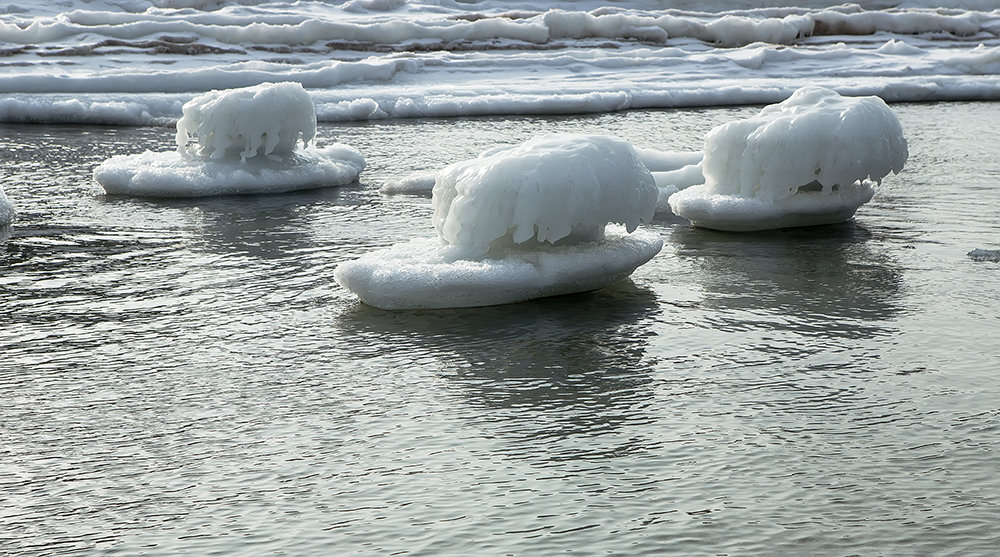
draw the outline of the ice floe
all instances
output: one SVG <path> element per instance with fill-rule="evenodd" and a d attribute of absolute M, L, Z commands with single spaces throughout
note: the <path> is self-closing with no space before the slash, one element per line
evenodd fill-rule
<path fill-rule="evenodd" d="M 316 120 L 310 95 L 297 83 L 267 83 L 253 87 L 209 92 L 183 105 L 183 117 L 177 122 L 176 151 L 113 156 L 94 169 L 95 180 L 110 194 L 159 197 L 192 197 L 231 194 L 277 193 L 310 188 L 344 185 L 355 181 L 365 165 L 362 155 L 350 146 L 336 144 L 323 148 L 315 147 Z"/>
<path fill-rule="evenodd" d="M 437 174 L 433 194 L 435 238 L 417 239 L 338 265 L 334 278 L 368 304 L 385 309 L 431 308 L 493 305 L 597 289 L 627 277 L 661 250 L 662 240 L 658 234 L 635 230 L 641 222 L 648 222 L 653 215 L 657 193 L 653 178 L 629 143 L 611 137 L 552 134 L 535 138 L 517 146 L 491 149 L 478 158 L 453 164 Z"/>
<path fill-rule="evenodd" d="M 875 185 L 887 175 L 901 171 L 907 158 L 907 145 L 898 118 L 879 97 L 844 97 L 826 88 L 812 86 L 800 89 L 785 101 L 764 108 L 757 116 L 724 124 L 715 128 L 706 136 L 701 169 L 706 180 L 704 185 L 692 186 L 670 196 L 669 203 L 674 213 L 698 226 L 723 230 L 744 231 L 826 224 L 843 221 L 852 217 L 858 207 L 872 198 Z"/>

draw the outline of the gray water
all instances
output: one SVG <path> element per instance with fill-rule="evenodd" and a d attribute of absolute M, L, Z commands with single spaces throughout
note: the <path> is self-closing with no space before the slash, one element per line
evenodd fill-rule
<path fill-rule="evenodd" d="M 0 125 L 4 187 L 20 214 L 0 248 L 0 554 L 577 555 L 990 555 L 1000 543 L 1000 384 L 998 370 L 1000 264 L 967 257 L 972 248 L 1000 249 L 1000 105 L 974 104 L 897 105 L 912 152 L 903 174 L 889 177 L 852 223 L 758 234 L 727 234 L 695 229 L 676 217 L 660 217 L 649 227 L 664 235 L 665 250 L 625 282 L 597 292 L 492 308 L 388 313 L 361 305 L 331 279 L 336 264 L 374 248 L 433 233 L 428 198 L 379 195 L 385 181 L 473 156 L 486 148 L 552 131 L 614 134 L 659 149 L 696 149 L 712 125 L 756 112 L 756 108 L 629 112 L 588 117 L 467 119 L 322 126 L 319 144 L 342 141 L 364 152 L 370 165 L 356 186 L 283 195 L 166 201 L 106 197 L 90 177 L 93 167 L 112 154 L 172 149 L 170 129 Z"/>

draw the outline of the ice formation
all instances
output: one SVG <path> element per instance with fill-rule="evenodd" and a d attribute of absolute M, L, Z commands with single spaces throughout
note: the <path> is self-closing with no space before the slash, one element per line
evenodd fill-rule
<path fill-rule="evenodd" d="M 691 187 L 670 196 L 669 203 L 674 213 L 701 227 L 737 231 L 757 230 L 836 223 L 851 218 L 859 206 L 871 199 L 875 185 L 891 172 L 897 173 L 902 169 L 908 154 L 900 123 L 890 108 L 879 97 L 844 97 L 826 88 L 810 86 L 798 90 L 784 102 L 765 107 L 756 117 L 727 123 L 715 128 L 706 136 L 702 166 L 706 184 Z"/>
<path fill-rule="evenodd" d="M 190 92 L 251 86 L 266 81 L 295 81 L 310 89 L 320 121 L 511 114 L 566 114 L 642 108 L 775 103 L 803 84 L 825 85 L 856 95 L 877 94 L 888 101 L 1000 99 L 999 48 L 1000 18 L 996 0 L 866 0 L 852 3 L 835 0 L 689 0 L 663 1 L 407 0 L 294 1 L 290 0 L 62 0 L 58 2 L 0 2 L 0 41 L 5 64 L 0 75 L 0 121 L 162 125 L 175 122 Z"/>
<path fill-rule="evenodd" d="M 4 228 L 12 223 L 14 219 L 15 213 L 14 209 L 4 191 L 2 186 L 0 186 L 0 229 Z"/>
<path fill-rule="evenodd" d="M 189 197 L 234 194 L 277 193 L 309 188 L 342 185 L 355 181 L 365 165 L 363 157 L 351 147 L 338 144 L 321 149 L 313 145 L 316 129 L 316 119 L 310 95 L 298 83 L 267 83 L 253 87 L 209 92 L 183 105 L 183 117 L 177 122 L 176 151 L 113 156 L 94 169 L 94 178 L 110 194 L 164 197 Z"/>
<path fill-rule="evenodd" d="M 648 222 L 653 214 L 657 192 L 652 177 L 628 142 L 603 136 L 545 135 L 516 146 L 489 150 L 478 158 L 452 165 L 438 173 L 433 191 L 434 223 L 438 238 L 421 239 L 369 254 L 337 266 L 335 279 L 370 305 L 388 309 L 460 307 L 504 304 L 540 297 L 598 289 L 626 277 L 661 250 L 662 241 L 658 234 L 634 230 L 640 222 Z"/>

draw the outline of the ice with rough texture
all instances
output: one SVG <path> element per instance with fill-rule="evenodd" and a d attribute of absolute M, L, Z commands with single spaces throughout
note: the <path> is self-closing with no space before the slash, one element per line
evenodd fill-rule
<path fill-rule="evenodd" d="M 835 223 L 851 218 L 859 206 L 871 199 L 875 185 L 891 172 L 899 173 L 908 157 L 907 145 L 898 118 L 879 97 L 844 97 L 826 88 L 810 86 L 798 90 L 785 101 L 764 108 L 757 116 L 724 124 L 715 128 L 706 136 L 701 166 L 706 181 L 704 185 L 690 187 L 671 196 L 669 203 L 675 214 L 689 219 L 697 226 L 727 230 L 756 230 Z"/>
<path fill-rule="evenodd" d="M 639 223 L 652 219 L 657 193 L 652 176 L 628 142 L 604 136 L 551 135 L 539 136 L 518 146 L 491 149 L 475 159 L 456 163 L 437 173 L 432 200 L 436 238 L 414 240 L 338 265 L 334 278 L 368 304 L 387 309 L 466 307 L 511 303 L 534 298 L 594 290 L 623 279 L 661 250 L 662 240 L 658 234 L 635 230 Z"/>
<path fill-rule="evenodd" d="M 116 155 L 105 161 L 95 169 L 94 177 L 108 194 L 148 197 L 199 197 L 221 195 L 281 193 L 305 189 L 349 184 L 355 181 L 365 166 L 364 158 L 358 151 L 347 145 L 337 144 L 322 148 L 314 147 L 293 152 L 279 161 L 260 156 L 244 161 L 208 160 L 182 155 L 174 151 L 164 152 L 146 152 L 135 155 Z"/>
<path fill-rule="evenodd" d="M 385 309 L 431 309 L 508 304 L 538 298 L 596 290 L 628 277 L 637 267 L 653 258 L 662 249 L 662 238 L 656 233 L 638 230 L 630 234 L 621 226 L 609 225 L 602 240 L 562 246 L 539 244 L 528 250 L 506 250 L 497 252 L 496 256 L 477 259 L 454 259 L 443 249 L 437 237 L 411 240 L 339 265 L 333 274 L 338 283 L 355 293 L 366 304 Z"/>
<path fill-rule="evenodd" d="M 4 228 L 12 223 L 14 219 L 15 213 L 14 209 L 3 189 L 2 185 L 0 185 L 0 228 Z"/>
<path fill-rule="evenodd" d="M 361 154 L 349 146 L 337 144 L 322 149 L 313 145 L 316 129 L 316 119 L 310 95 L 297 83 L 269 83 L 247 88 L 209 92 L 186 103 L 183 108 L 184 115 L 177 123 L 177 151 L 113 156 L 94 169 L 94 179 L 110 194 L 161 197 L 190 197 L 235 194 L 279 193 L 302 189 L 350 184 L 357 179 L 366 164 Z"/>
<path fill-rule="evenodd" d="M 913 0 L 902 3 L 886 0 L 674 0 L 569 1 L 501 0 L 245 0 L 237 3 L 218 0 L 64 0 L 0 5 L 0 121 L 163 125 L 181 118 L 181 105 L 192 92 L 245 87 L 273 81 L 294 81 L 309 89 L 320 121 L 511 114 L 568 114 L 668 107 L 775 103 L 803 85 L 823 85 L 851 95 L 878 95 L 889 102 L 1000 99 L 1000 13 L 996 0 Z"/>
<path fill-rule="evenodd" d="M 300 139 L 305 147 L 309 146 L 316 134 L 316 119 L 312 99 L 299 83 L 285 82 L 281 83 L 266 83 L 256 86 L 230 90 L 212 91 L 185 103 L 182 108 L 183 116 L 177 123 L 176 143 L 180 152 L 214 160 L 231 159 L 237 156 L 244 160 L 260 155 L 266 156 L 290 154 Z"/>
<path fill-rule="evenodd" d="M 979 261 L 1000 262 L 1000 250 L 992 250 L 977 248 L 970 251 L 967 255 L 974 261 Z"/>
<path fill-rule="evenodd" d="M 599 240 L 607 223 L 623 224 L 631 233 L 642 221 L 649 222 L 654 214 L 657 192 L 653 177 L 628 142 L 611 137 L 552 134 L 537 137 L 517 146 L 489 150 L 478 158 L 451 165 L 438 174 L 433 192 L 434 223 L 440 237 L 449 245 L 474 256 L 485 255 L 493 245 L 557 242 L 564 239 L 590 241 Z"/>

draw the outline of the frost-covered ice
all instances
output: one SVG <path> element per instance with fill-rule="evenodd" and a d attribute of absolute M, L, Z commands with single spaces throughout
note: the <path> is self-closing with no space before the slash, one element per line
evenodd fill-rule
<path fill-rule="evenodd" d="M 603 1 L 455 0 L 257 0 L 237 3 L 212 0 L 67 0 L 63 2 L 0 2 L 0 120 L 139 124 L 175 122 L 181 115 L 181 105 L 195 93 L 256 85 L 268 81 L 296 81 L 310 89 L 320 121 L 503 114 L 583 113 L 638 108 L 778 102 L 803 85 L 823 85 L 851 95 L 878 95 L 889 101 L 1000 99 L 1000 11 L 992 0 L 888 2 L 869 0 L 852 3 L 816 0 L 756 2 L 723 0 L 663 2 L 648 0 Z"/>
<path fill-rule="evenodd" d="M 276 193 L 308 188 L 343 185 L 356 181 L 365 164 L 363 157 L 353 148 L 339 144 L 320 149 L 312 144 L 316 133 L 316 120 L 310 95 L 297 83 L 264 84 L 240 89 L 208 92 L 183 105 L 183 117 L 177 122 L 176 151 L 113 156 L 94 170 L 94 178 L 110 194 L 165 197 L 187 197 L 235 194 Z"/>
<path fill-rule="evenodd" d="M 1 184 L 0 187 L 0 229 L 3 229 L 13 222 L 15 214 L 14 208 L 9 199 L 6 195 Z"/>
<path fill-rule="evenodd" d="M 701 166 L 705 179 L 704 185 L 690 187 L 671 196 L 669 202 L 673 212 L 702 227 L 736 231 L 756 230 L 835 223 L 851 218 L 859 206 L 872 198 L 875 184 L 887 175 L 901 171 L 908 155 L 907 146 L 898 118 L 879 97 L 844 97 L 828 89 L 814 86 L 800 89 L 783 102 L 765 107 L 757 116 L 724 124 L 715 128 L 706 136 Z"/>
<path fill-rule="evenodd" d="M 312 101 L 308 93 L 297 83 L 286 82 L 229 90 L 213 91 L 187 102 L 182 108 L 183 116 L 177 123 L 176 143 L 179 151 L 206 159 L 218 160 L 238 158 L 244 161 L 251 157 L 291 154 L 299 141 L 307 148 L 316 136 L 316 119 Z"/>
<path fill-rule="evenodd" d="M 653 216 L 657 192 L 652 176 L 629 143 L 611 137 L 552 134 L 535 138 L 517 146 L 491 149 L 478 158 L 453 164 L 437 174 L 433 191 L 434 225 L 438 237 L 411 241 L 339 265 L 334 278 L 370 305 L 390 309 L 478 306 L 517 302 L 533 298 L 597 289 L 629 276 L 637 267 L 652 258 L 663 247 L 660 235 L 635 231 L 640 222 L 648 222 Z"/>

